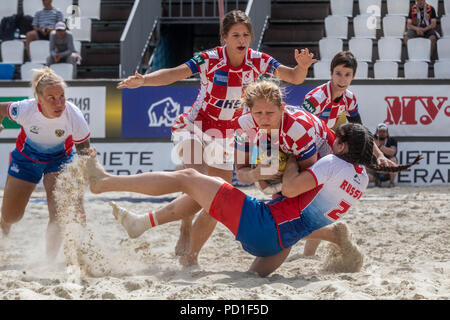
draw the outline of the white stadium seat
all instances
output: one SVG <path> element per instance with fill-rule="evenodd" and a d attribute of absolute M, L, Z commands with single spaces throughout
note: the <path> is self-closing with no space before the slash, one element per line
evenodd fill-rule
<path fill-rule="evenodd" d="M 342 16 L 351 17 L 353 16 L 353 0 L 330 0 L 330 4 L 331 10 L 332 15 L 338 15 Z M 83 0 L 86 1 L 91 1 L 89 0 Z"/>
<path fill-rule="evenodd" d="M 405 78 L 408 79 L 424 79 L 428 78 L 428 63 L 424 61 L 406 61 L 404 65 L 404 70 Z"/>
<path fill-rule="evenodd" d="M 431 40 L 424 38 L 414 38 L 408 40 L 407 45 L 408 59 L 412 61 L 425 61 L 429 62 L 430 61 L 431 47 Z"/>
<path fill-rule="evenodd" d="M 74 40 L 86 41 L 90 42 L 91 40 L 91 27 L 92 23 L 90 18 L 81 17 L 83 18 L 80 18 L 80 27 L 76 26 L 70 30 L 73 36 Z"/>
<path fill-rule="evenodd" d="M 17 64 L 22 64 L 24 60 L 24 45 L 23 41 L 19 40 L 12 40 L 8 41 L 3 41 L 1 44 L 2 63 Z"/>
<path fill-rule="evenodd" d="M 442 38 L 437 40 L 437 51 L 439 60 L 450 60 L 450 38 Z"/>
<path fill-rule="evenodd" d="M 387 13 L 390 15 L 397 15 L 408 16 L 408 15 L 410 8 L 410 0 L 387 0 Z"/>
<path fill-rule="evenodd" d="M 381 0 L 359 0 L 359 13 L 362 14 L 366 14 L 371 15 L 376 13 L 381 14 Z M 374 8 L 379 8 L 379 10 L 380 11 L 376 12 L 377 9 Z"/>
<path fill-rule="evenodd" d="M 376 61 L 374 65 L 374 75 L 376 79 L 391 78 L 398 78 L 398 66 L 397 62 L 391 61 Z"/>
<path fill-rule="evenodd" d="M 383 21 L 383 31 L 384 37 L 404 38 L 403 37 L 405 32 L 406 26 L 406 17 L 395 15 L 388 15 L 383 18 L 382 23 Z"/>
<path fill-rule="evenodd" d="M 336 16 L 330 15 L 325 18 L 324 23 L 325 21 L 325 25 L 326 37 L 329 38 L 334 38 L 347 39 L 348 33 L 348 18 L 343 16 Z"/>
<path fill-rule="evenodd" d="M 42 69 L 44 66 L 44 64 L 35 63 L 29 62 L 27 62 L 21 65 L 21 79 L 25 81 L 31 81 L 33 77 L 33 69 Z"/>
<path fill-rule="evenodd" d="M 450 0 L 444 0 L 444 9 L 445 15 L 450 16 Z"/>
<path fill-rule="evenodd" d="M 449 12 L 446 16 L 442 16 L 440 20 L 442 32 L 442 35 L 440 35 L 444 38 L 450 38 L 450 14 Z"/>
<path fill-rule="evenodd" d="M 363 61 L 358 61 L 357 70 L 356 69 L 355 79 L 367 79 L 368 77 L 368 63 Z"/>
<path fill-rule="evenodd" d="M 395 38 L 382 38 L 378 40 L 378 46 L 379 60 L 384 61 L 394 61 L 398 62 L 401 61 L 402 40 Z"/>
<path fill-rule="evenodd" d="M 426 0 L 426 2 L 432 6 L 435 10 L 436 11 L 436 15 L 438 15 L 438 1 L 440 0 Z"/>
<path fill-rule="evenodd" d="M 329 60 L 321 60 L 313 64 L 314 74 L 314 78 L 319 79 L 329 79 L 331 78 L 330 74 L 331 75 L 330 67 L 331 61 Z"/>
<path fill-rule="evenodd" d="M 62 12 L 65 19 L 73 14 L 72 13 L 70 9 L 70 6 L 74 5 L 73 4 L 73 0 L 53 0 L 52 3 L 53 7 L 54 7 Z"/>
<path fill-rule="evenodd" d="M 43 9 L 43 6 L 42 1 L 30 0 L 23 0 L 23 9 L 24 15 L 29 15 L 33 17 L 34 17 L 35 13 Z"/>
<path fill-rule="evenodd" d="M 50 41 L 46 40 L 35 40 L 30 43 L 30 50 L 31 62 L 38 63 L 46 64 L 47 62 L 47 58 L 48 58 L 50 54 L 50 50 L 49 45 Z"/>
<path fill-rule="evenodd" d="M 58 63 L 50 65 L 50 68 L 55 71 L 55 73 L 62 77 L 65 81 L 74 79 L 73 78 L 73 65 L 69 63 Z"/>
<path fill-rule="evenodd" d="M 349 50 L 354 54 L 355 58 L 359 61 L 364 61 L 368 62 L 372 61 L 372 52 L 373 43 L 372 39 L 362 38 L 353 38 L 349 40 Z"/>
<path fill-rule="evenodd" d="M 359 15 L 355 17 L 354 16 L 353 22 L 354 34 L 356 38 L 364 38 L 375 39 L 376 37 L 376 25 L 372 25 L 372 24 L 369 19 L 373 19 L 374 18 L 368 15 Z"/>
<path fill-rule="evenodd" d="M 320 59 L 325 60 L 332 60 L 335 55 L 343 50 L 343 43 L 342 39 L 334 38 L 322 38 L 319 42 L 319 47 Z"/>
<path fill-rule="evenodd" d="M 78 5 L 80 8 L 80 13 L 82 17 L 85 17 L 93 19 L 100 19 L 101 0 L 78 0 Z"/>
<path fill-rule="evenodd" d="M 445 60 L 443 61 L 436 61 L 434 64 L 434 77 L 440 79 L 450 79 L 450 61 Z"/>
<path fill-rule="evenodd" d="M 3 17 L 7 17 L 12 15 L 17 14 L 18 10 L 18 0 L 9 0 L 7 1 L 2 1 L 2 5 L 0 7 L 0 21 Z"/>

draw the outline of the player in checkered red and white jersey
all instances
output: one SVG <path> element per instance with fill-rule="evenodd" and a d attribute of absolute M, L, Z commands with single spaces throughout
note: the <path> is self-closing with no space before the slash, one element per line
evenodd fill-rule
<path fill-rule="evenodd" d="M 3 235 L 7 236 L 13 224 L 19 222 L 22 218 L 31 195 L 39 181 L 43 178 L 43 183 L 47 196 L 49 215 L 49 220 L 47 232 L 47 254 L 49 258 L 55 258 L 58 253 L 62 240 L 62 236 L 57 219 L 57 207 L 55 195 L 56 180 L 66 164 L 70 163 L 73 159 L 73 145 L 79 154 L 86 153 L 90 145 L 90 132 L 89 127 L 80 110 L 75 105 L 65 100 L 65 91 L 66 85 L 63 79 L 48 67 L 40 70 L 34 70 L 32 85 L 35 98 L 17 102 L 6 102 L 0 103 L 0 124 L 5 116 L 22 126 L 21 130 L 16 142 L 16 147 L 11 154 L 9 168 L 2 201 L 0 226 Z M 81 224 L 85 224 L 85 215 L 82 203 L 82 195 L 79 196 L 77 205 L 78 211 L 74 213 Z"/>
<path fill-rule="evenodd" d="M 296 84 L 302 83 L 307 75 L 308 68 L 316 61 L 308 49 L 295 50 L 294 55 L 297 65 L 292 68 L 280 64 L 270 56 L 248 49 L 254 36 L 250 18 L 241 10 L 233 10 L 225 15 L 221 23 L 221 38 L 223 46 L 198 55 L 186 63 L 174 68 L 160 70 L 144 75 L 136 74 L 118 83 L 118 88 L 137 88 L 141 86 L 157 86 L 168 85 L 199 73 L 202 81 L 199 94 L 188 114 L 181 116 L 174 126 L 173 136 L 177 151 L 185 168 L 192 168 L 212 176 L 218 176 L 231 183 L 233 166 L 233 131 L 236 127 L 238 117 L 241 113 L 240 99 L 246 86 L 251 83 L 256 82 L 261 74 L 268 73 L 284 81 Z M 191 221 L 183 220 L 180 237 L 175 250 L 177 255 L 181 255 L 180 261 L 185 265 L 197 264 L 197 254 L 217 224 L 203 211 L 196 220 L 194 228 L 199 228 L 189 242 Z M 185 208 L 192 213 L 192 217 L 200 208 Z M 231 133 L 228 140 L 225 134 L 227 130 Z"/>

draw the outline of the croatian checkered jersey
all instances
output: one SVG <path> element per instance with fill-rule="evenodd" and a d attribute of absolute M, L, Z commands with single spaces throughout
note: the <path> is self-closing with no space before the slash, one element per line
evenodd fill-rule
<path fill-rule="evenodd" d="M 358 115 L 358 106 L 355 95 L 347 89 L 339 100 L 338 102 L 333 102 L 332 97 L 331 83 L 330 81 L 314 89 L 305 95 L 302 105 L 304 109 L 316 115 L 325 122 L 328 127 L 331 128 L 335 125 L 342 113 L 349 117 L 354 117 Z"/>
<path fill-rule="evenodd" d="M 312 114 L 297 107 L 289 106 L 285 106 L 279 131 L 279 150 L 287 154 L 295 154 L 297 161 L 302 161 L 308 159 L 316 153 L 321 157 L 331 153 L 335 137 L 334 132 L 326 127 L 325 123 Z M 237 129 L 235 137 L 235 145 L 238 150 L 249 152 L 251 149 L 249 144 L 257 144 L 265 133 L 259 129 L 250 112 L 247 112 L 239 118 L 238 122 L 240 127 Z M 271 140 L 270 136 L 266 138 Z"/>
<path fill-rule="evenodd" d="M 334 154 L 330 154 L 320 159 L 307 170 L 312 174 L 316 182 L 316 188 L 292 198 L 281 197 L 273 201 L 268 204 L 277 226 L 279 234 L 279 240 L 282 247 L 287 248 L 294 244 L 304 236 L 303 231 L 305 227 L 308 234 L 334 222 L 343 216 L 355 202 L 361 198 L 367 187 L 369 180 L 365 168 L 361 166 L 351 164 L 341 159 Z"/>
<path fill-rule="evenodd" d="M 11 103 L 7 109 L 9 118 L 22 126 L 16 142 L 16 147 L 19 152 L 30 160 L 41 163 L 48 163 L 71 153 L 74 143 L 80 143 L 88 139 L 90 135 L 90 131 L 87 123 L 80 109 L 70 102 L 66 100 L 66 107 L 60 117 L 51 119 L 44 116 L 40 105 L 34 98 L 22 101 Z"/>
<path fill-rule="evenodd" d="M 241 66 L 235 67 L 231 66 L 226 51 L 226 46 L 220 47 L 198 54 L 186 63 L 194 74 L 200 74 L 201 86 L 196 100 L 190 110 L 185 114 L 181 115 L 175 124 L 173 130 L 182 129 L 188 125 L 187 122 L 198 124 L 201 120 L 202 131 L 204 132 L 211 128 L 220 129 L 224 134 L 226 129 L 231 129 L 235 128 L 237 120 L 242 114 L 242 109 L 240 100 L 246 87 L 251 84 L 257 81 L 262 74 L 273 74 L 280 64 L 277 60 L 266 54 L 249 49 Z"/>

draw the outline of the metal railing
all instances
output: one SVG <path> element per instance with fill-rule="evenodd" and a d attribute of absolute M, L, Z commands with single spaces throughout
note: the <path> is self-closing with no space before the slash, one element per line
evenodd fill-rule
<path fill-rule="evenodd" d="M 188 20 L 196 20 L 201 21 L 201 19 L 219 19 L 219 4 L 217 0 L 163 0 L 161 5 L 166 9 L 163 18 L 166 20 L 172 20 L 176 21 L 177 19 Z M 229 11 L 243 7 L 248 3 L 248 0 L 223 0 L 224 10 L 225 13 Z"/>
<path fill-rule="evenodd" d="M 139 69 L 144 55 L 158 19 L 161 15 L 161 0 L 136 0 L 134 4 L 126 25 L 120 40 L 120 77 L 123 78 L 132 75 Z"/>
<path fill-rule="evenodd" d="M 261 46 L 265 31 L 268 25 L 268 23 L 271 13 L 271 0 L 249 0 L 246 9 L 246 14 L 250 17 L 254 31 L 255 37 L 255 41 L 251 44 L 252 49 L 259 50 Z"/>

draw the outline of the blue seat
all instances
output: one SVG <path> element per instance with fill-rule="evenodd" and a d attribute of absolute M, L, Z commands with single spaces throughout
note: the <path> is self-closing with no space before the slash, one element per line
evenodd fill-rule
<path fill-rule="evenodd" d="M 15 66 L 12 64 L 0 64 L 0 80 L 12 80 L 14 76 L 15 70 Z"/>

